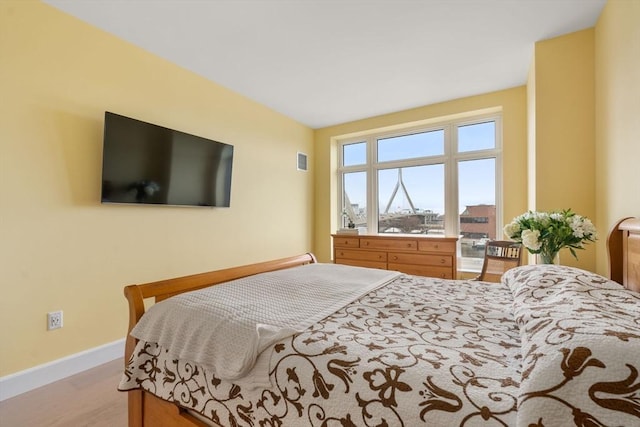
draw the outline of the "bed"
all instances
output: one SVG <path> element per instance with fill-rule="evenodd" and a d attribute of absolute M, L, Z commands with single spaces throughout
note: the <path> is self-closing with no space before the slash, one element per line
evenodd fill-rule
<path fill-rule="evenodd" d="M 317 263 L 312 254 L 300 256 L 124 288 L 130 307 L 130 325 L 126 348 L 125 369 L 118 389 L 129 392 L 129 426 L 420 426 L 640 426 L 640 295 L 616 282 L 590 272 L 563 266 L 521 266 L 506 273 L 501 284 L 462 280 L 435 279 L 372 269 Z M 144 300 L 155 299 L 155 305 L 145 309 Z"/>

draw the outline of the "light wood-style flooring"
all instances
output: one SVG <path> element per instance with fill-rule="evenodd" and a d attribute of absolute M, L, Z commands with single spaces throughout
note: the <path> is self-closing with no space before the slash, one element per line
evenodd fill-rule
<path fill-rule="evenodd" d="M 48 385 L 0 402 L 0 427 L 127 427 L 127 393 L 116 391 L 122 372 L 123 364 L 122 360 L 118 359 Z"/>

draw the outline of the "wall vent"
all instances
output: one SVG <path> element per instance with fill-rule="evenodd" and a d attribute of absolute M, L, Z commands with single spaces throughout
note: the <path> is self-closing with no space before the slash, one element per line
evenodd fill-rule
<path fill-rule="evenodd" d="M 299 152 L 297 154 L 297 170 L 306 171 L 308 170 L 307 155 L 303 153 Z"/>

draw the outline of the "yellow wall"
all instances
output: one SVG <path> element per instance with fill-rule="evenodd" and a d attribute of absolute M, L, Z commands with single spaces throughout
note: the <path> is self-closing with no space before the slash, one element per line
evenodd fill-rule
<path fill-rule="evenodd" d="M 120 339 L 126 334 L 127 312 L 122 290 L 125 285 L 302 253 L 312 248 L 313 194 L 313 130 L 39 2 L 5 1 L 0 2 L 0 231 L 0 376 Z M 101 147 L 105 109 L 235 145 L 231 209 L 100 205 Z M 64 329 L 46 332 L 46 312 L 64 309 Z M 296 171 L 296 151 L 309 153 L 311 170 L 307 173 Z"/>
<path fill-rule="evenodd" d="M 598 20 L 595 31 L 595 66 L 596 96 L 595 112 L 596 138 L 595 152 L 596 158 L 596 226 L 600 233 L 600 239 L 597 244 L 598 253 L 597 272 L 601 274 L 608 274 L 605 239 L 608 231 L 619 218 L 630 216 L 640 217 L 640 18 L 640 1 L 609 0 Z"/>
<path fill-rule="evenodd" d="M 529 174 L 530 196 L 530 209 L 544 211 L 562 210 L 568 208 L 595 221 L 595 154 L 594 29 L 589 29 L 536 43 L 534 60 L 529 78 L 529 150 L 531 157 Z M 575 260 L 567 249 L 560 252 L 561 263 L 591 270 L 595 268 L 595 245 L 589 244 L 584 251 L 577 251 L 579 260 Z"/>
<path fill-rule="evenodd" d="M 338 199 L 336 188 L 337 151 L 335 137 L 374 129 L 392 127 L 407 123 L 419 122 L 440 117 L 455 115 L 472 111 L 498 108 L 502 110 L 503 124 L 503 190 L 504 212 L 503 217 L 505 222 L 522 213 L 527 207 L 526 104 L 526 88 L 524 86 L 505 90 L 441 103 L 316 130 L 315 137 L 316 186 L 315 199 L 315 227 L 316 233 L 314 251 L 319 260 L 328 261 L 331 257 L 331 235 L 338 227 L 336 215 Z"/>
<path fill-rule="evenodd" d="M 535 55 L 533 55 L 532 61 L 527 80 L 527 168 L 527 192 L 528 210 L 536 211 L 536 195 L 535 188 L 536 164 L 535 149 L 536 129 L 535 122 L 536 118 L 535 113 L 535 91 L 536 87 L 535 66 Z"/>

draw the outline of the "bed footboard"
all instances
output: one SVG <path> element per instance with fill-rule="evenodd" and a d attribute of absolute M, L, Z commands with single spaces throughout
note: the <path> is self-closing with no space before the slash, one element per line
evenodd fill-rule
<path fill-rule="evenodd" d="M 312 253 L 275 260 L 186 276 L 143 284 L 125 286 L 124 293 L 129 305 L 129 323 L 125 351 L 125 364 L 129 360 L 137 342 L 129 333 L 137 323 L 145 312 L 145 299 L 152 299 L 154 303 L 178 294 L 211 286 L 232 280 L 265 272 L 273 271 L 318 262 Z M 141 390 L 133 390 L 128 392 L 128 419 L 129 427 L 174 427 L 178 426 L 203 427 L 208 425 L 190 415 L 174 404 L 162 400 Z"/>

